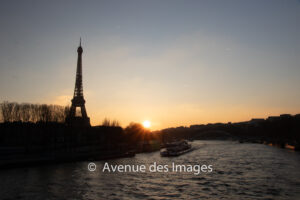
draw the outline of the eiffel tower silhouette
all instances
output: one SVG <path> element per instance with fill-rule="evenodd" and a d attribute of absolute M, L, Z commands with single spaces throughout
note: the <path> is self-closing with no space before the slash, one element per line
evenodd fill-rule
<path fill-rule="evenodd" d="M 81 37 L 80 39 L 80 44 L 77 50 L 78 53 L 77 66 L 76 78 L 75 87 L 73 98 L 71 101 L 72 103 L 69 114 L 66 119 L 66 123 L 69 125 L 76 126 L 90 126 L 90 120 L 87 114 L 85 106 L 85 101 L 83 95 L 82 73 L 82 56 L 83 50 L 81 46 Z"/>

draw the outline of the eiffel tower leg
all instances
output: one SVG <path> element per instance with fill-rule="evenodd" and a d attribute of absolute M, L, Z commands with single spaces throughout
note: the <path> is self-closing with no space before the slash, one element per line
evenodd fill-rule
<path fill-rule="evenodd" d="M 69 117 L 75 117 L 76 111 L 76 107 L 72 105 L 70 109 Z"/>
<path fill-rule="evenodd" d="M 89 118 L 87 117 L 87 113 L 85 107 L 86 106 L 81 106 L 81 113 L 83 118 Z"/>

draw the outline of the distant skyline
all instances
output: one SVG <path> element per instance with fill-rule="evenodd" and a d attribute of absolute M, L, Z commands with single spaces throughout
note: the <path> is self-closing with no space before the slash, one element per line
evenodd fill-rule
<path fill-rule="evenodd" d="M 170 127 L 221 122 L 236 122 L 286 113 L 300 114 L 300 0 L 295 0 L 253 0 L 249 1 L 183 0 L 88 1 L 1 1 L 0 14 L 0 101 L 8 101 L 70 105 L 74 90 L 77 56 L 77 48 L 81 36 L 83 51 L 83 88 L 87 112 L 93 126 L 100 124 L 104 118 L 118 120 L 124 128 L 131 122 L 143 122 L 148 119 L 154 130 Z"/>

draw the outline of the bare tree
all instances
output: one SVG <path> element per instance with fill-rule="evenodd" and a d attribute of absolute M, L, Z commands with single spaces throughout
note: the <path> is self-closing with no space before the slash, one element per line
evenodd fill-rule
<path fill-rule="evenodd" d="M 51 120 L 51 112 L 50 107 L 45 104 L 41 104 L 43 105 L 40 105 L 40 117 L 41 121 L 46 122 L 52 121 Z"/>
<path fill-rule="evenodd" d="M 70 107 L 68 104 L 66 107 L 65 105 L 64 112 L 64 121 L 69 114 L 70 112 Z"/>
<path fill-rule="evenodd" d="M 40 116 L 40 112 L 39 108 L 40 106 L 35 104 L 31 104 L 30 107 L 31 107 L 30 111 L 31 109 L 31 119 L 29 119 L 33 122 L 36 122 L 41 120 Z"/>
<path fill-rule="evenodd" d="M 12 122 L 13 120 L 13 115 L 14 105 L 16 104 L 12 103 L 8 102 L 9 101 L 4 101 L 1 105 L 1 110 L 4 123 L 5 122 Z"/>
<path fill-rule="evenodd" d="M 8 122 L 18 121 L 27 122 L 31 121 L 32 122 L 42 121 L 45 122 L 58 122 L 63 123 L 69 112 L 70 108 L 69 106 L 50 105 L 42 104 L 43 105 L 36 104 L 32 104 L 24 103 L 20 104 L 12 102 L 4 101 L 4 102 L 0 104 L 0 116 L 3 121 Z"/>
<path fill-rule="evenodd" d="M 102 123 L 102 126 L 110 126 L 111 123 L 109 119 L 107 118 L 105 118 Z"/>
<path fill-rule="evenodd" d="M 2 109 L 0 105 L 0 122 L 1 122 L 5 121 L 3 120 Z"/>
<path fill-rule="evenodd" d="M 53 105 L 51 107 L 52 116 L 52 120 L 50 121 L 60 122 L 64 122 L 66 117 L 66 113 L 69 111 L 66 111 L 67 108 L 63 106 Z"/>
<path fill-rule="evenodd" d="M 22 109 L 21 116 L 23 122 L 28 122 L 32 119 L 30 119 L 31 117 L 31 105 L 29 104 L 25 103 L 21 105 Z"/>
<path fill-rule="evenodd" d="M 103 126 L 118 127 L 120 126 L 120 123 L 116 120 L 111 120 L 113 121 L 109 120 L 111 119 L 105 118 L 102 123 L 101 125 Z"/>
<path fill-rule="evenodd" d="M 111 123 L 111 126 L 115 127 L 119 127 L 120 125 L 119 121 L 115 120 L 114 119 Z"/>
<path fill-rule="evenodd" d="M 13 104 L 12 116 L 13 114 L 12 119 L 12 121 L 21 121 L 21 114 L 22 110 L 21 105 L 17 103 L 13 103 L 14 105 Z"/>

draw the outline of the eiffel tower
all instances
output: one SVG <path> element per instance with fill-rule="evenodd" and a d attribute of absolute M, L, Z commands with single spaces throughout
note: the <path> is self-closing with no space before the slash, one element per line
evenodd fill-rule
<path fill-rule="evenodd" d="M 77 50 L 78 53 L 77 66 L 76 78 L 75 87 L 73 98 L 71 101 L 72 103 L 69 114 L 66 119 L 66 123 L 69 125 L 76 126 L 90 126 L 90 120 L 87 114 L 85 106 L 85 101 L 83 95 L 82 73 L 82 56 L 83 50 L 81 46 L 81 37 L 80 39 L 80 44 Z"/>

